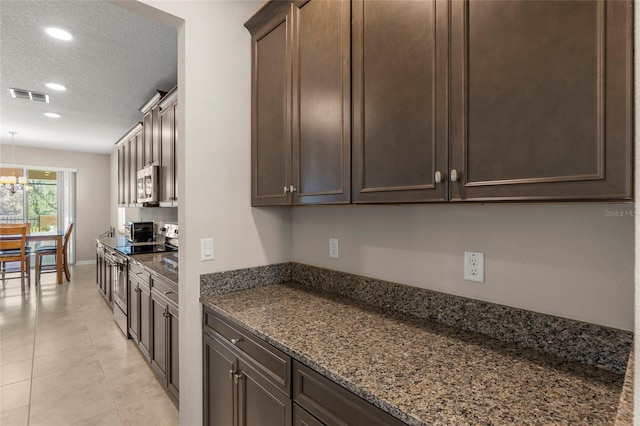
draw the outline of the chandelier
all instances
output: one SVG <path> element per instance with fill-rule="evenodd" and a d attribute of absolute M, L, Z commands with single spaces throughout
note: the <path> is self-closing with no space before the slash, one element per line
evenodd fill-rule
<path fill-rule="evenodd" d="M 26 188 L 27 184 L 27 177 L 23 176 L 16 178 L 15 171 L 12 167 L 12 176 L 0 176 L 0 189 L 7 191 L 12 195 L 13 195 L 18 191 Z M 14 137 L 17 132 L 9 132 L 12 136 L 12 164 L 14 160 Z"/>

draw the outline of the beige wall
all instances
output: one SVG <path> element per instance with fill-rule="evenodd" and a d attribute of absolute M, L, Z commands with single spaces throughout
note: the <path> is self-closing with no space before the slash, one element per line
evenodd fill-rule
<path fill-rule="evenodd" d="M 110 156 L 105 154 L 82 153 L 15 146 L 14 163 L 29 166 L 45 167 L 73 168 L 77 169 L 76 184 L 76 223 L 75 227 L 76 243 L 76 262 L 95 261 L 95 239 L 102 233 L 109 229 L 110 217 L 110 210 L 113 204 L 110 196 L 111 190 Z M 8 159 L 10 147 L 3 144 L 0 148 L 0 159 Z"/>
<path fill-rule="evenodd" d="M 448 293 L 627 330 L 633 330 L 633 297 L 634 231 L 633 204 L 542 204 L 362 206 L 295 208 L 292 215 L 292 260 Z M 463 280 L 463 258 L 465 250 L 485 252 L 485 283 L 473 283 Z M 330 259 L 328 253 L 328 238 L 338 238 L 340 259 Z"/>
<path fill-rule="evenodd" d="M 178 87 L 179 91 L 179 150 L 178 155 L 180 204 L 178 213 L 180 230 L 180 386 L 180 424 L 185 425 L 202 425 L 202 363 L 201 306 L 199 302 L 199 275 L 205 273 L 286 261 L 290 259 L 290 212 L 285 209 L 255 210 L 250 207 L 250 35 L 242 25 L 260 6 L 262 2 L 226 1 L 199 2 L 146 0 L 156 11 L 136 2 L 118 3 L 128 8 L 179 26 Z M 200 262 L 200 238 L 213 237 L 215 242 L 215 261 Z M 160 14 L 160 9 L 186 20 L 184 25 Z"/>

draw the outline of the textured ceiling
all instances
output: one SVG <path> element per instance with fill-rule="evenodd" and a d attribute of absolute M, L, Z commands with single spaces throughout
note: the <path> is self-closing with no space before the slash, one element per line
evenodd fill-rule
<path fill-rule="evenodd" d="M 177 33 L 176 29 L 102 1 L 90 0 L 70 1 L 66 0 L 46 1 L 0 0 L 0 144 L 11 144 L 10 130 L 16 132 L 15 145 L 84 152 L 109 153 L 115 149 L 114 143 L 142 118 L 139 108 L 158 90 L 168 91 L 177 84 Z M 16 88 L 49 94 L 52 101 L 48 104 L 12 98 L 8 88 Z M 43 29 L 49 26 L 64 28 L 73 34 L 74 39 L 69 42 L 60 41 L 47 36 Z M 48 81 L 66 85 L 67 91 L 57 92 L 46 87 Z M 43 116 L 48 111 L 60 113 L 62 118 L 54 119 Z"/>

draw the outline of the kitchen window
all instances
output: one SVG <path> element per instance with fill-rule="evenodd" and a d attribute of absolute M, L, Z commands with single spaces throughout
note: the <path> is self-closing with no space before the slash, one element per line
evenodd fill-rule
<path fill-rule="evenodd" d="M 22 185 L 0 185 L 0 223 L 18 223 L 29 222 L 31 232 L 54 232 L 58 230 L 66 230 L 70 223 L 75 222 L 75 170 L 67 169 L 24 167 L 0 167 L 0 175 L 5 176 L 16 176 L 16 181 L 21 177 L 26 176 L 26 188 Z M 69 263 L 73 264 L 75 260 L 75 245 L 73 239 L 69 244 Z"/>

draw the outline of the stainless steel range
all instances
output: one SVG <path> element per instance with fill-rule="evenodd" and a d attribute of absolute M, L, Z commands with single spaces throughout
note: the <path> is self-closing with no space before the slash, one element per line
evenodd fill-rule
<path fill-rule="evenodd" d="M 112 291 L 114 304 L 114 320 L 123 333 L 128 337 L 128 311 L 127 307 L 128 299 L 128 256 L 139 254 L 173 252 L 178 250 L 178 228 L 176 224 L 167 224 L 159 230 L 159 241 L 141 242 L 132 242 L 126 241 L 124 245 L 115 247 L 116 252 L 113 255 L 113 287 Z"/>

